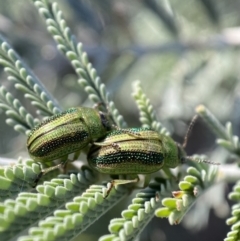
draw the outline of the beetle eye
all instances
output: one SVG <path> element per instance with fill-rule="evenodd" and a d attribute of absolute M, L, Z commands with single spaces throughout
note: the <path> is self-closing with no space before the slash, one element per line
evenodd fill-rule
<path fill-rule="evenodd" d="M 180 160 L 183 165 L 186 161 L 185 157 L 181 157 Z"/>
<path fill-rule="evenodd" d="M 103 112 L 99 111 L 99 113 L 102 124 L 106 130 L 110 130 L 110 127 L 108 119 L 107 119 L 105 114 Z"/>
<path fill-rule="evenodd" d="M 80 122 L 84 122 L 84 118 L 82 117 L 79 118 Z"/>

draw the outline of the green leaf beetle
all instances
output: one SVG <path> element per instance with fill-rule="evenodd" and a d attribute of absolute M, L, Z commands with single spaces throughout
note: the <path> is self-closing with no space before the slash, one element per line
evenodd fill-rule
<path fill-rule="evenodd" d="M 81 150 L 87 146 L 87 145 L 104 136 L 112 127 L 111 121 L 108 114 L 106 114 L 93 108 L 81 107 L 74 107 L 76 108 L 71 108 L 59 114 L 53 116 L 42 122 L 30 131 L 27 142 L 27 147 L 30 157 L 37 162 L 51 162 L 62 157 L 62 163 L 56 166 L 43 170 L 35 181 L 36 185 L 42 175 L 56 168 L 63 166 L 67 163 L 68 154 L 75 153 L 73 160 L 79 156 Z"/>
<path fill-rule="evenodd" d="M 91 167 L 99 172 L 109 174 L 115 174 L 119 175 L 123 174 L 130 175 L 134 179 L 128 180 L 112 180 L 109 188 L 108 188 L 106 197 L 108 196 L 112 188 L 117 185 L 136 182 L 138 181 L 138 174 L 150 174 L 158 171 L 163 168 L 175 168 L 185 160 L 187 159 L 194 160 L 190 157 L 186 156 L 183 146 L 177 143 L 170 137 L 146 128 L 130 128 L 132 129 L 115 130 L 111 131 L 103 138 L 94 143 L 91 147 L 88 154 L 88 162 Z M 204 160 L 200 161 L 212 164 L 217 164 Z M 186 137 L 185 139 L 185 145 L 186 143 Z"/>

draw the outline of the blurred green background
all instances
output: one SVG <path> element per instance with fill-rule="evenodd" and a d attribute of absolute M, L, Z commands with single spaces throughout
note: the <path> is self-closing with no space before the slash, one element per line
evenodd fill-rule
<path fill-rule="evenodd" d="M 131 95 L 133 81 L 140 80 L 144 90 L 154 106 L 160 120 L 171 132 L 176 141 L 182 142 L 185 131 L 197 105 L 202 104 L 206 105 L 222 122 L 232 121 L 235 134 L 239 136 L 240 126 L 240 84 L 239 80 L 240 68 L 239 50 L 240 42 L 240 1 L 236 0 L 185 0 L 181 1 L 173 0 L 140 0 L 136 1 L 112 0 L 95 1 L 91 0 L 58 0 L 67 21 L 78 41 L 81 41 L 93 65 L 102 79 L 120 111 L 130 126 L 140 126 L 138 111 Z M 31 1 L 0 0 L 0 32 L 4 35 L 30 67 L 64 108 L 81 105 L 92 106 L 87 100 L 87 96 L 76 84 L 77 78 L 71 66 L 58 51 L 53 40 L 46 30 L 43 20 L 39 16 Z M 160 241 L 183 240 L 209 240 L 214 241 L 222 240 L 229 229 L 222 218 L 229 214 L 227 205 L 223 202 L 219 202 L 218 210 L 207 212 L 201 215 L 199 209 L 197 217 L 190 215 L 186 219 L 185 225 L 171 227 L 166 220 L 154 219 L 139 239 L 144 240 Z M 198 121 L 194 129 L 187 148 L 188 155 L 198 152 L 208 154 L 213 161 L 226 157 L 226 152 L 216 148 L 213 136 L 202 122 Z M 5 116 L 1 113 L 0 120 L 0 157 L 16 158 L 20 155 L 27 158 L 25 143 L 26 137 L 15 132 L 5 124 Z M 95 240 L 99 235 L 107 233 L 107 224 L 111 218 L 119 216 L 124 203 L 115 208 L 116 213 L 111 212 L 103 218 L 90 229 L 86 230 L 86 236 L 81 236 L 81 240 Z M 34 108 L 14 89 L 1 67 L 0 72 L 1 83 L 34 114 Z M 200 207 L 204 207 L 205 200 L 200 200 Z M 209 191 L 215 195 L 214 189 Z"/>

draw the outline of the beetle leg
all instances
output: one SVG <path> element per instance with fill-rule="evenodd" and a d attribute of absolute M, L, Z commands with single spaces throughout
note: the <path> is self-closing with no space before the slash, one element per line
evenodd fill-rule
<path fill-rule="evenodd" d="M 107 190 L 106 195 L 104 198 L 107 198 L 113 188 L 114 187 L 118 185 L 126 184 L 131 183 L 135 183 L 139 181 L 138 175 L 135 179 L 129 180 L 124 180 L 116 179 L 111 181 L 110 184 L 110 185 Z"/>
<path fill-rule="evenodd" d="M 73 156 L 72 156 L 68 159 L 66 161 L 66 157 L 63 157 L 61 161 L 61 164 L 59 165 L 63 165 L 58 168 L 61 168 L 63 169 L 63 171 L 64 174 L 67 173 L 67 163 L 69 162 L 73 162 L 77 160 L 81 152 L 82 151 L 76 151 Z M 53 171 L 55 169 L 54 167 Z"/>
<path fill-rule="evenodd" d="M 144 177 L 145 177 L 143 186 L 144 188 L 147 187 L 151 179 L 151 175 L 149 173 L 148 175 L 144 175 Z"/>
<path fill-rule="evenodd" d="M 77 160 L 80 155 L 81 151 L 76 151 L 74 154 L 73 161 Z"/>
<path fill-rule="evenodd" d="M 34 181 L 33 187 L 36 187 L 38 183 L 42 176 L 53 170 L 63 167 L 63 165 L 66 163 L 62 164 L 64 163 L 61 163 L 55 166 L 51 167 L 50 167 L 46 169 L 41 170 L 41 171 L 38 175 L 36 179 Z"/>
<path fill-rule="evenodd" d="M 107 146 L 112 144 L 113 143 L 103 142 L 94 142 L 93 144 L 97 146 Z"/>
<path fill-rule="evenodd" d="M 94 142 L 93 144 L 97 146 L 107 146 L 111 145 L 112 147 L 116 149 L 120 147 L 119 146 L 118 143 L 114 142 Z"/>
<path fill-rule="evenodd" d="M 41 170 L 41 172 L 39 173 L 34 181 L 34 184 L 31 186 L 34 188 L 36 187 L 38 183 L 42 176 L 53 170 L 61 168 L 65 169 L 66 167 L 66 165 L 69 160 L 64 160 L 66 161 L 63 161 L 59 164 L 55 166 L 54 166 Z"/>
<path fill-rule="evenodd" d="M 114 142 L 109 143 L 107 142 L 94 142 L 93 144 L 97 146 L 109 146 L 109 145 L 118 151 L 122 150 L 121 149 L 118 143 Z"/>

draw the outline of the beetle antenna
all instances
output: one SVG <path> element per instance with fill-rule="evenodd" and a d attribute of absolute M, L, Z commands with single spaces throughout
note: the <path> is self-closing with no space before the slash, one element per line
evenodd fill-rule
<path fill-rule="evenodd" d="M 194 125 L 195 124 L 198 117 L 198 115 L 195 115 L 192 119 L 187 130 L 186 134 L 184 138 L 184 143 L 183 141 L 182 147 L 185 149 L 187 145 L 188 139 L 190 135 Z"/>
<path fill-rule="evenodd" d="M 212 165 L 219 165 L 221 164 L 217 162 L 213 162 L 209 160 L 199 158 L 195 158 L 192 156 L 187 156 L 183 158 L 184 162 L 185 160 L 188 161 L 192 161 L 200 163 L 204 163 Z"/>

